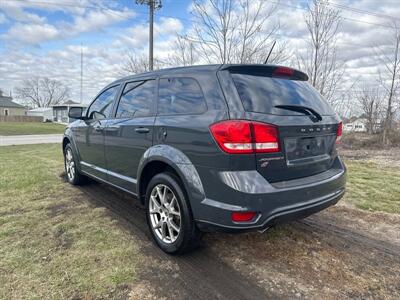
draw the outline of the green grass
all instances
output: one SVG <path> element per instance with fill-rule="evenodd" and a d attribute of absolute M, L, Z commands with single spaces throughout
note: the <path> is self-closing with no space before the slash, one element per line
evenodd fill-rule
<path fill-rule="evenodd" d="M 131 233 L 124 230 L 105 208 L 92 206 L 86 201 L 87 197 L 84 193 L 64 182 L 59 176 L 63 169 L 63 162 L 59 145 L 0 146 L 0 299 L 28 299 L 113 298 L 117 290 L 135 282 L 143 256 L 138 247 L 139 242 Z M 400 213 L 400 170 L 392 168 L 384 168 L 375 164 L 359 161 L 347 161 L 348 173 L 348 188 L 345 200 L 362 209 L 395 213 Z M 279 237 L 280 232 L 276 232 L 274 236 Z"/>
<path fill-rule="evenodd" d="M 400 213 L 400 170 L 396 168 L 390 168 L 381 166 L 372 162 L 360 161 L 346 161 L 346 165 L 348 169 L 347 186 L 347 192 L 345 198 L 345 200 L 359 208 L 374 211 L 380 211 L 392 213 Z"/>
<path fill-rule="evenodd" d="M 119 290 L 136 279 L 138 262 L 141 258 L 135 237 L 120 227 L 117 222 L 104 207 L 91 207 L 83 193 L 63 181 L 59 176 L 63 169 L 62 157 L 59 145 L 31 145 L 29 146 L 18 146 L 0 147 L 0 299 L 30 299 L 111 298 Z"/>
<path fill-rule="evenodd" d="M 0 135 L 23 135 L 46 134 L 53 134 L 64 133 L 65 125 L 53 123 L 26 122 L 0 122 Z"/>

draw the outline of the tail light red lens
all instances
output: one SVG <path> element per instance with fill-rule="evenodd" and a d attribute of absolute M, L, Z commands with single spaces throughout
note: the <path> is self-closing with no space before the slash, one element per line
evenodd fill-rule
<path fill-rule="evenodd" d="M 341 139 L 342 135 L 342 129 L 343 125 L 341 121 L 338 125 L 337 130 L 337 135 L 336 133 L 337 138 L 336 139 L 336 143 L 339 143 Z"/>
<path fill-rule="evenodd" d="M 252 122 L 254 138 L 254 148 L 256 152 L 279 152 L 279 145 L 278 132 L 277 127 L 269 124 L 260 123 L 256 122 Z"/>
<path fill-rule="evenodd" d="M 275 152 L 280 152 L 279 144 L 279 140 L 277 127 L 273 125 L 264 123 L 241 120 L 227 120 L 211 125 L 210 128 L 212 134 L 220 148 L 227 153 L 233 154 L 237 154 Z"/>
<path fill-rule="evenodd" d="M 277 67 L 273 72 L 273 76 L 280 77 L 289 77 L 293 76 L 294 72 L 294 70 L 290 68 L 284 67 Z"/>
<path fill-rule="evenodd" d="M 237 222 L 247 222 L 252 221 L 256 214 L 256 212 L 233 212 L 231 215 L 231 217 L 232 221 Z"/>

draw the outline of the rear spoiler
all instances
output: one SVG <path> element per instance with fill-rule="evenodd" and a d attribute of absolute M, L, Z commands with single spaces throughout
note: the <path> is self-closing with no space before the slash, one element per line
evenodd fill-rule
<path fill-rule="evenodd" d="M 291 68 L 282 66 L 270 65 L 249 64 L 243 65 L 245 64 L 240 64 L 234 65 L 230 64 L 226 65 L 226 64 L 221 66 L 220 70 L 226 70 L 231 73 L 238 74 L 245 74 L 262 76 L 280 78 L 303 81 L 308 81 L 309 78 L 308 75 L 298 70 Z"/>

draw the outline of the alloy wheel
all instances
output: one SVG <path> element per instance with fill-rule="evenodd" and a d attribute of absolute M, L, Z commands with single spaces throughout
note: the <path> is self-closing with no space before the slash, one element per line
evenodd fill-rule
<path fill-rule="evenodd" d="M 168 244 L 175 242 L 179 235 L 181 228 L 181 213 L 179 203 L 173 191 L 167 186 L 163 184 L 158 184 L 151 190 L 149 205 L 149 210 L 151 225 L 154 232 L 161 241 Z"/>
<path fill-rule="evenodd" d="M 66 151 L 65 156 L 65 162 L 66 172 L 69 180 L 72 181 L 74 180 L 75 176 L 75 171 L 76 173 L 75 167 L 75 163 L 73 157 L 72 150 L 68 148 Z"/>

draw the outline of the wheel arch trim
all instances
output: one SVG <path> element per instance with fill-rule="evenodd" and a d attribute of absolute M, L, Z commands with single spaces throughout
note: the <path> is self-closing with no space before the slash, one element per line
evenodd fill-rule
<path fill-rule="evenodd" d="M 139 163 L 137 178 L 138 180 L 138 197 L 141 198 L 145 192 L 140 190 L 143 171 L 149 163 L 157 161 L 164 163 L 173 169 L 179 176 L 182 181 L 189 198 L 191 205 L 193 201 L 195 201 L 200 203 L 205 197 L 204 189 L 199 175 L 195 167 L 184 153 L 172 146 L 160 144 L 152 147 L 147 150 L 142 157 Z"/>

